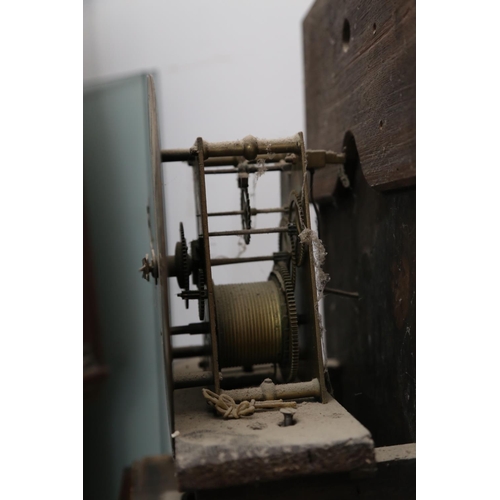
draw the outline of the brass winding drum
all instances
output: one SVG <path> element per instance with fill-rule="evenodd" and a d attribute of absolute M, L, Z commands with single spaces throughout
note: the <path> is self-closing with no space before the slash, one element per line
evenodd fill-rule
<path fill-rule="evenodd" d="M 219 363 L 221 368 L 242 366 L 246 367 L 254 365 L 270 363 L 279 364 L 283 378 L 288 381 L 295 379 L 298 361 L 297 316 L 294 302 L 290 304 L 286 267 L 279 265 L 272 271 L 269 281 L 240 284 L 231 284 L 214 286 Z"/>
<path fill-rule="evenodd" d="M 280 363 L 282 354 L 283 324 L 287 319 L 282 317 L 282 310 L 285 306 L 284 299 L 280 290 L 274 281 L 221 285 L 214 286 L 216 309 L 216 320 L 219 350 L 219 362 L 221 367 L 250 366 L 254 364 Z"/>

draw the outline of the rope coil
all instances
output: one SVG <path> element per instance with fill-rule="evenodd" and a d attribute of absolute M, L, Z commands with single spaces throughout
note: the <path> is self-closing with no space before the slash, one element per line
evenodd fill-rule
<path fill-rule="evenodd" d="M 229 419 L 231 418 L 238 419 L 241 417 L 249 416 L 259 409 L 277 409 L 287 407 L 296 408 L 297 405 L 295 401 L 284 402 L 283 400 L 255 401 L 255 399 L 248 401 L 241 401 L 238 405 L 232 397 L 224 393 L 219 395 L 209 389 L 203 388 L 202 391 L 204 397 L 209 405 L 215 408 L 216 412 L 225 419 Z"/>

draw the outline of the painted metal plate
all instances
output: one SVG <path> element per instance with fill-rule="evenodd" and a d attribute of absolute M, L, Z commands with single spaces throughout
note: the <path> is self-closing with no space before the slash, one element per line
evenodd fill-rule
<path fill-rule="evenodd" d="M 165 388 L 167 401 L 169 428 L 174 430 L 173 391 L 173 382 L 170 337 L 170 315 L 168 289 L 166 226 L 164 204 L 164 188 L 163 171 L 161 159 L 161 150 L 155 88 L 153 75 L 147 75 L 149 123 L 151 165 L 149 189 L 149 199 L 153 201 L 153 207 L 149 206 L 149 223 L 151 234 L 151 244 L 155 251 L 159 274 L 158 281 L 158 291 L 157 300 L 159 300 L 162 325 L 163 361 L 166 384 Z"/>

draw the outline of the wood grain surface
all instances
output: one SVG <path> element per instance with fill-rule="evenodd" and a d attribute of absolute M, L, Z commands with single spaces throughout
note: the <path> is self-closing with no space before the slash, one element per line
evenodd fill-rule
<path fill-rule="evenodd" d="M 382 190 L 413 186 L 416 182 L 415 128 L 416 124 L 415 98 L 416 94 L 416 12 L 414 0 L 385 1 L 377 0 L 318 0 L 303 22 L 305 66 L 307 148 L 342 150 L 345 133 L 352 132 L 357 143 L 363 175 L 370 186 Z M 322 169 L 314 175 L 314 188 L 317 193 L 328 188 L 333 193 L 336 183 L 336 175 L 332 175 L 332 169 Z"/>
<path fill-rule="evenodd" d="M 324 310 L 328 356 L 338 360 L 342 369 L 342 376 L 336 387 L 335 397 L 362 423 L 371 431 L 377 446 L 387 446 L 415 441 L 416 387 L 416 190 L 412 188 L 387 192 L 379 192 L 368 185 L 356 160 L 355 143 L 353 139 L 347 142 L 348 162 L 346 166 L 351 174 L 351 187 L 335 197 L 335 205 L 321 205 L 320 212 L 321 235 L 328 253 L 324 268 L 331 278 L 329 287 L 359 292 L 359 299 L 347 298 L 329 295 L 325 298 Z"/>

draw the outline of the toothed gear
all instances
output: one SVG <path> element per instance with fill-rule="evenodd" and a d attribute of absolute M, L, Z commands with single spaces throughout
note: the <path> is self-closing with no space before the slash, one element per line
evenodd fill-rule
<path fill-rule="evenodd" d="M 292 289 L 295 290 L 296 274 L 296 267 L 297 269 L 295 254 L 296 256 L 298 241 L 298 231 L 296 225 L 292 223 L 288 223 L 288 233 L 289 239 L 291 243 L 291 258 L 289 264 L 289 269 L 292 286 Z"/>
<path fill-rule="evenodd" d="M 288 313 L 289 329 L 288 339 L 284 340 L 282 360 L 280 364 L 280 369 L 285 383 L 291 382 L 296 378 L 298 369 L 299 355 L 298 322 L 296 306 L 291 278 L 286 265 L 282 262 L 278 262 L 272 271 L 271 275 L 275 277 L 285 295 L 285 299 Z"/>
<path fill-rule="evenodd" d="M 177 280 L 180 288 L 185 290 L 189 290 L 189 284 L 190 270 L 189 261 L 188 248 L 184 232 L 183 224 L 181 221 L 180 226 L 180 237 L 181 241 L 177 243 L 176 248 L 176 254 Z"/>
<path fill-rule="evenodd" d="M 298 236 L 306 227 L 302 199 L 293 190 L 290 196 L 290 203 L 287 215 L 283 216 L 280 223 L 280 227 L 288 227 L 288 232 L 279 234 L 279 250 L 289 252 L 291 256 L 290 262 L 288 270 L 291 278 L 292 289 L 295 290 L 296 267 L 302 266 L 304 262 L 304 258 L 306 251 L 305 244 L 301 242 Z"/>
<path fill-rule="evenodd" d="M 305 253 L 305 244 L 301 242 L 298 236 L 306 227 L 302 201 L 295 191 L 291 192 L 288 214 L 282 217 L 280 224 L 281 227 L 289 227 L 288 233 L 280 233 L 279 238 L 279 247 L 280 251 L 288 251 L 292 256 L 289 271 L 292 277 L 292 281 L 294 282 L 295 271 L 294 266 L 299 267 L 303 265 Z M 290 224 L 295 225 L 294 229 Z"/>
<path fill-rule="evenodd" d="M 200 292 L 200 296 L 198 299 L 198 307 L 199 317 L 200 321 L 203 321 L 205 316 L 205 277 L 203 269 L 199 269 L 198 274 L 198 288 Z"/>

